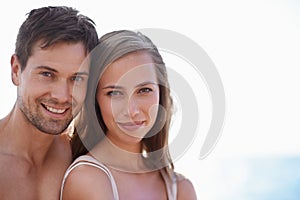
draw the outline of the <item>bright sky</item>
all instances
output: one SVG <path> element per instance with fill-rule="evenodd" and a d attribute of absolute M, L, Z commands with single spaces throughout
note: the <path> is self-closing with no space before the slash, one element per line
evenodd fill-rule
<path fill-rule="evenodd" d="M 14 46 L 18 28 L 25 19 L 25 14 L 34 8 L 51 5 L 66 5 L 74 7 L 95 21 L 100 35 L 113 30 L 124 29 L 159 28 L 167 29 L 178 32 L 193 40 L 205 50 L 214 63 L 222 79 L 226 96 L 226 118 L 221 138 L 212 153 L 202 161 L 198 159 L 201 146 L 209 125 L 210 105 L 208 93 L 199 94 L 199 107 L 201 118 L 199 134 L 190 148 L 175 164 L 176 169 L 191 179 L 201 199 L 222 199 L 213 192 L 219 189 L 224 181 L 219 179 L 221 170 L 219 165 L 225 158 L 289 156 L 300 154 L 300 129 L 299 125 L 300 109 L 300 89 L 299 69 L 300 63 L 299 55 L 300 49 L 300 3 L 295 0 L 254 0 L 250 1 L 242 0 L 181 1 L 177 3 L 171 0 L 161 1 L 155 0 L 147 3 L 136 0 L 130 1 L 45 1 L 31 0 L 21 3 L 15 0 L 10 0 L 1 6 L 2 10 L 0 14 L 1 21 L 0 56 L 0 118 L 4 117 L 11 109 L 16 99 L 16 89 L 10 80 L 10 57 L 14 50 Z M 171 55 L 164 54 L 166 58 L 166 63 L 179 63 L 184 61 Z M 205 85 L 200 78 L 193 88 L 205 91 Z M 239 174 L 245 174 L 245 168 L 236 166 Z M 241 176 L 237 176 L 236 183 L 242 183 Z"/>

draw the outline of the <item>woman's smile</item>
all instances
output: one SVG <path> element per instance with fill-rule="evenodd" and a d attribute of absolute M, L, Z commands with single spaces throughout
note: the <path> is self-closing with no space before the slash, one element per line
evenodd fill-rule
<path fill-rule="evenodd" d="M 145 121 L 136 121 L 132 122 L 117 122 L 118 126 L 122 129 L 125 129 L 127 131 L 135 131 L 144 126 L 145 126 Z"/>

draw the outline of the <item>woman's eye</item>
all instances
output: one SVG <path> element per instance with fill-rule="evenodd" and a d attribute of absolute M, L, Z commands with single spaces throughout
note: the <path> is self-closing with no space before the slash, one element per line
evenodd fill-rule
<path fill-rule="evenodd" d="M 139 90 L 138 93 L 148 93 L 154 91 L 150 88 L 143 88 Z"/>
<path fill-rule="evenodd" d="M 106 94 L 109 96 L 119 96 L 124 94 L 120 91 L 110 91 Z"/>

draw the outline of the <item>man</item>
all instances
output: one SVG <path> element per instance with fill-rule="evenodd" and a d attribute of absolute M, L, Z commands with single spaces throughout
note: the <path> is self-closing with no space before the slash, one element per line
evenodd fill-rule
<path fill-rule="evenodd" d="M 17 200 L 21 199 L 30 200 L 50 200 L 59 198 L 59 191 L 63 175 L 72 159 L 68 135 L 62 133 L 66 130 L 73 118 L 80 110 L 84 100 L 89 70 L 87 66 L 82 68 L 81 64 L 88 54 L 98 43 L 98 38 L 93 21 L 87 17 L 79 14 L 77 10 L 67 7 L 44 7 L 31 11 L 19 30 L 17 38 L 15 54 L 11 58 L 11 75 L 12 81 L 17 87 L 17 100 L 11 112 L 0 121 L 0 199 Z M 76 84 L 76 92 L 72 90 Z"/>

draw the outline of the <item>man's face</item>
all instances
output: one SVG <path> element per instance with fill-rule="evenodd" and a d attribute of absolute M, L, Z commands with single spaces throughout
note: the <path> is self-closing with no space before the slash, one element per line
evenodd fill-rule
<path fill-rule="evenodd" d="M 32 54 L 29 58 L 26 66 L 22 73 L 17 58 L 12 63 L 13 83 L 18 86 L 18 90 L 17 105 L 22 112 L 28 124 L 34 126 L 41 131 L 45 133 L 54 135 L 62 133 L 68 126 L 74 115 L 78 113 L 83 103 L 85 97 L 88 77 L 88 65 L 83 66 L 81 65 L 86 56 L 85 49 L 82 43 L 71 44 L 67 43 L 59 43 L 45 49 L 41 49 L 38 44 L 34 46 Z M 76 92 L 73 91 L 74 86 L 76 86 Z"/>

